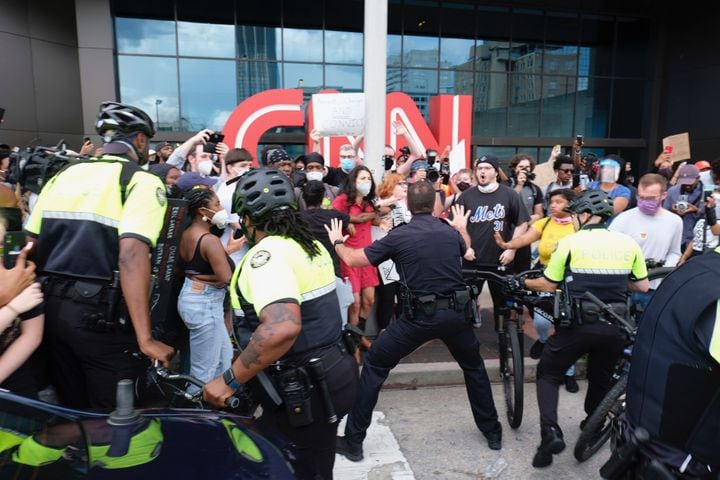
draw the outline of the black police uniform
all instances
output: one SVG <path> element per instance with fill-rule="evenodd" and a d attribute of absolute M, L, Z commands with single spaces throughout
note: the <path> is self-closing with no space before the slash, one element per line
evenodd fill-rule
<path fill-rule="evenodd" d="M 146 363 L 132 356 L 139 349 L 128 314 L 121 315 L 120 300 L 122 296 L 118 272 L 119 240 L 126 237 L 136 238 L 154 248 L 163 225 L 166 206 L 165 187 L 157 176 L 141 170 L 137 164 L 124 155 L 112 156 L 106 155 L 100 159 L 71 165 L 46 184 L 25 227 L 27 235 L 38 238 L 37 260 L 38 272 L 43 278 L 46 322 L 44 344 L 48 351 L 50 376 L 64 405 L 79 408 L 109 408 L 115 406 L 117 381 L 124 379 L 136 379 L 145 374 Z"/>
<path fill-rule="evenodd" d="M 555 334 L 548 339 L 537 367 L 537 396 L 540 413 L 541 425 L 544 430 L 551 426 L 559 431 L 557 412 L 559 386 L 563 383 L 567 369 L 585 353 L 589 353 L 588 368 L 589 385 L 585 401 L 585 411 L 590 415 L 608 391 L 613 368 L 621 354 L 625 343 L 625 338 L 620 329 L 598 314 L 598 306 L 588 301 L 579 301 L 580 297 L 588 291 L 594 294 L 601 300 L 613 306 L 618 314 L 624 314 L 627 296 L 627 286 L 630 278 L 641 280 L 647 277 L 645 262 L 640 248 L 632 238 L 619 232 L 609 231 L 602 225 L 589 225 L 579 231 L 560 240 L 544 272 L 545 278 L 555 283 L 565 282 L 570 297 L 576 303 L 574 325 L 569 328 L 557 327 Z"/>
<path fill-rule="evenodd" d="M 499 433 L 500 428 L 489 381 L 482 358 L 479 353 L 479 344 L 465 313 L 470 299 L 462 276 L 461 259 L 466 249 L 465 242 L 451 226 L 427 213 L 414 215 L 409 223 L 391 230 L 388 235 L 365 248 L 364 252 L 370 263 L 376 266 L 390 258 L 396 264 L 404 290 L 403 312 L 399 319 L 391 324 L 372 346 L 364 360 L 358 395 L 346 423 L 345 440 L 352 445 L 361 445 L 371 422 L 372 412 L 377 402 L 379 392 L 390 371 L 405 357 L 427 341 L 439 338 L 444 342 L 464 372 L 467 392 L 476 426 L 485 434 Z M 420 245 L 417 239 L 424 239 Z M 411 295 L 408 300 L 408 289 Z"/>
<path fill-rule="evenodd" d="M 627 388 L 627 418 L 633 427 L 642 427 L 650 433 L 651 440 L 640 448 L 645 454 L 677 469 L 685 464 L 684 473 L 704 478 L 717 478 L 720 467 L 720 313 L 720 247 L 686 263 L 666 278 L 655 293 L 646 310 L 633 349 L 633 355 Z"/>

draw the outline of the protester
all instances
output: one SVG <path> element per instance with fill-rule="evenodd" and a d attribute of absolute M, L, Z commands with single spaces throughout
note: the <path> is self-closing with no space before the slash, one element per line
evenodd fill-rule
<path fill-rule="evenodd" d="M 228 332 L 224 322 L 223 305 L 227 286 L 230 282 L 234 266 L 219 239 L 210 232 L 211 224 L 223 229 L 227 221 L 227 211 L 223 209 L 217 196 L 211 189 L 192 189 L 185 195 L 188 202 L 188 216 L 193 223 L 183 231 L 179 249 L 185 280 L 177 302 L 178 311 L 189 332 L 190 374 L 204 382 L 211 380 L 230 367 L 232 359 L 232 348 Z"/>

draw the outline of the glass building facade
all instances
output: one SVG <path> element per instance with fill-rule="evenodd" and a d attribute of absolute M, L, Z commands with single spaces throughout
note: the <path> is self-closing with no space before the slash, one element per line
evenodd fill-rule
<path fill-rule="evenodd" d="M 576 134 L 583 134 L 592 143 L 618 151 L 633 162 L 644 144 L 651 48 L 652 19 L 624 15 L 508 7 L 482 2 L 395 0 L 388 5 L 387 90 L 407 93 L 427 119 L 429 98 L 438 94 L 467 94 L 473 96 L 473 142 L 478 152 L 494 153 L 505 159 L 520 149 L 545 160 L 554 142 L 569 145 Z M 363 52 L 363 1 L 354 0 L 252 0 L 189 2 L 182 0 L 145 1 L 117 0 L 112 2 L 116 41 L 119 97 L 151 112 L 161 131 L 194 132 L 204 128 L 219 129 L 236 105 L 254 93 L 273 88 L 302 88 L 308 96 L 326 87 L 350 93 L 363 90 L 363 57 L 373 52 Z"/>

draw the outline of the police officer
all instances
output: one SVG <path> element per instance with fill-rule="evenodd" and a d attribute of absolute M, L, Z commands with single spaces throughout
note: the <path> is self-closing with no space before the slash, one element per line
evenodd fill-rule
<path fill-rule="evenodd" d="M 236 311 L 242 309 L 246 320 L 254 332 L 249 342 L 231 368 L 205 386 L 204 395 L 208 402 L 220 406 L 245 382 L 257 385 L 257 376 L 271 374 L 284 405 L 263 404 L 263 413 L 260 422 L 285 434 L 295 447 L 293 464 L 298 478 L 331 479 L 335 455 L 335 437 L 339 418 L 348 412 L 356 393 L 358 376 L 356 363 L 341 339 L 341 316 L 336 294 L 333 262 L 327 250 L 313 236 L 297 211 L 293 188 L 287 176 L 277 170 L 262 168 L 245 173 L 238 182 L 233 200 L 233 211 L 239 215 L 245 235 L 252 247 L 234 273 L 230 287 L 232 307 Z"/>
<path fill-rule="evenodd" d="M 398 321 L 392 323 L 373 344 L 364 361 L 360 383 L 360 390 L 346 423 L 345 436 L 337 439 L 336 451 L 352 461 L 361 461 L 363 457 L 362 446 L 380 390 L 389 373 L 401 359 L 429 340 L 437 338 L 442 339 L 464 372 L 468 396 L 476 425 L 486 438 L 491 449 L 501 449 L 501 426 L 498 420 L 488 377 L 479 350 L 479 343 L 474 334 L 466 313 L 470 312 L 470 296 L 462 276 L 461 259 L 467 252 L 467 245 L 458 232 L 441 220 L 432 216 L 436 190 L 430 182 L 420 181 L 409 188 L 407 202 L 413 217 L 409 223 L 394 229 L 385 237 L 362 250 L 346 247 L 339 222 L 333 221 L 329 234 L 339 256 L 349 265 L 356 266 L 377 265 L 390 258 L 397 266 L 402 287 L 403 312 Z M 454 215 L 453 226 L 463 231 L 469 214 Z M 427 239 L 422 245 L 418 245 L 418 238 Z"/>
<path fill-rule="evenodd" d="M 557 415 L 559 385 L 563 384 L 566 370 L 584 354 L 588 353 L 588 375 L 589 385 L 585 403 L 585 412 L 590 415 L 609 390 L 613 368 L 622 353 L 626 340 L 620 329 L 601 313 L 597 305 L 581 298 L 587 292 L 591 292 L 622 316 L 625 312 L 628 289 L 635 291 L 647 291 L 649 285 L 645 261 L 640 248 L 632 238 L 622 233 L 607 230 L 604 223 L 613 213 L 612 204 L 606 193 L 599 190 L 587 190 L 569 204 L 568 209 L 577 215 L 580 231 L 560 239 L 541 278 L 524 280 L 514 279 L 516 287 L 537 291 L 554 292 L 563 282 L 574 310 L 573 321 L 570 327 L 556 326 L 556 332 L 547 342 L 537 367 L 537 396 L 540 413 L 541 431 L 541 443 L 533 460 L 533 467 L 546 467 L 552 463 L 553 455 L 561 452 L 565 446 Z"/>
<path fill-rule="evenodd" d="M 103 156 L 99 159 L 72 164 L 49 181 L 43 189 L 25 228 L 27 234 L 34 239 L 37 268 L 44 280 L 46 325 L 45 344 L 49 357 L 50 378 L 63 404 L 77 408 L 107 408 L 115 406 L 116 382 L 122 379 L 135 379 L 144 374 L 146 365 L 131 354 L 139 349 L 150 358 L 168 362 L 174 349 L 152 338 L 148 295 L 150 284 L 150 248 L 154 247 L 162 227 L 166 207 L 165 188 L 159 178 L 137 166 L 147 162 L 149 140 L 155 133 L 152 121 L 145 112 L 135 107 L 112 102 L 101 104 L 96 126 L 97 133 L 104 138 Z"/>
<path fill-rule="evenodd" d="M 650 441 L 639 447 L 645 457 L 657 460 L 682 474 L 682 478 L 717 478 L 720 471 L 720 352 L 720 247 L 686 262 L 663 281 L 649 303 L 635 341 L 626 397 L 629 431 L 642 426 L 650 435 Z"/>

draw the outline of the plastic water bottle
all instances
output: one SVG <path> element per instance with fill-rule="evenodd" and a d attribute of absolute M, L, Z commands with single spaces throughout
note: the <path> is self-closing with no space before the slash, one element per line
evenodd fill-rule
<path fill-rule="evenodd" d="M 502 457 L 498 457 L 494 462 L 488 465 L 485 469 L 483 474 L 483 478 L 487 479 L 491 479 L 499 477 L 502 472 L 507 468 L 508 464 L 506 460 Z"/>

